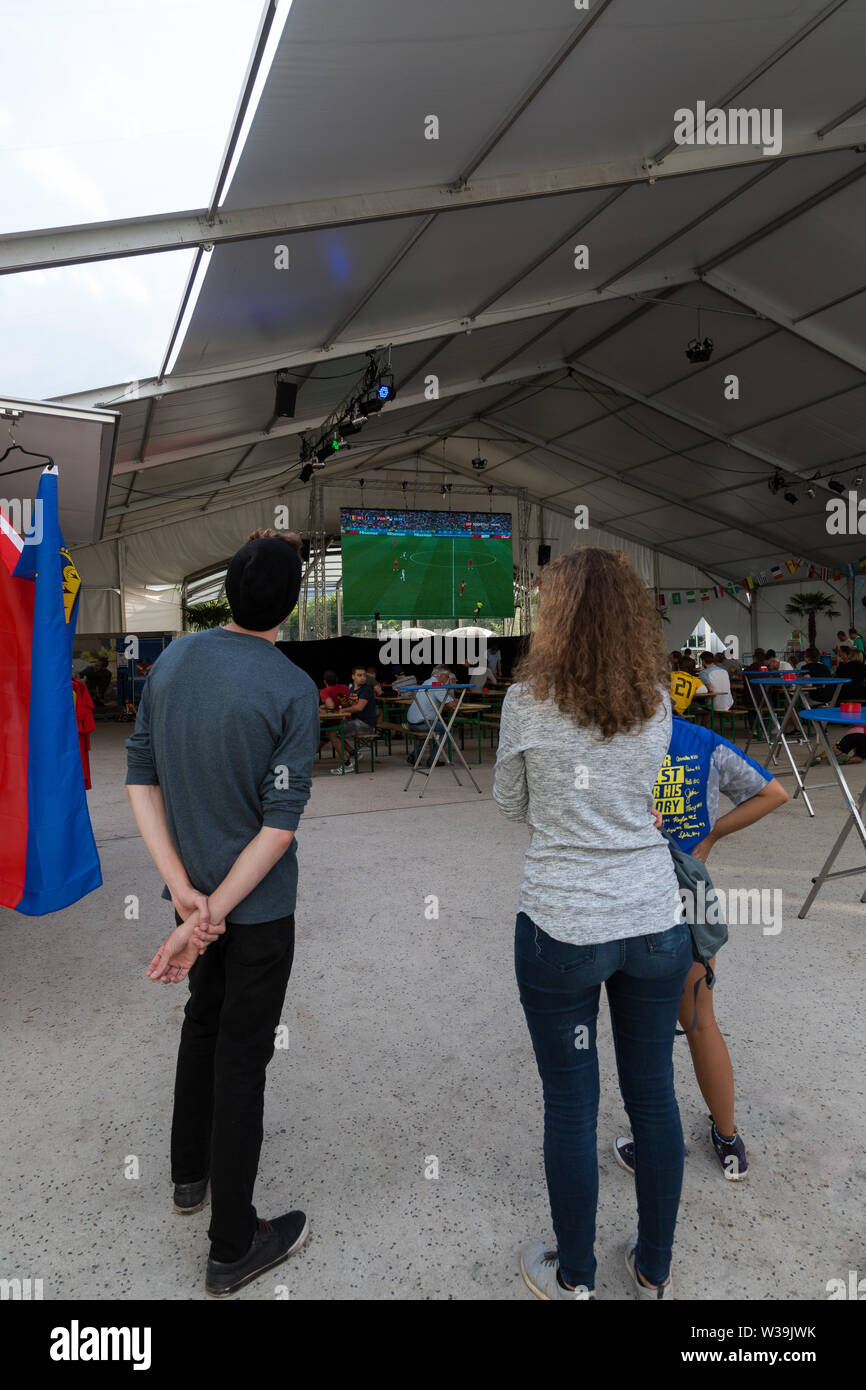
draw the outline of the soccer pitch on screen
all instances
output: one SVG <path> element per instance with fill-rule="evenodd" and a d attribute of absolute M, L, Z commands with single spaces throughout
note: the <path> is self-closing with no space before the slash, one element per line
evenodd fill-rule
<path fill-rule="evenodd" d="M 514 612 L 512 519 L 509 513 L 483 513 L 341 508 L 341 532 L 344 618 L 359 619 L 371 617 L 377 612 L 396 618 L 474 618 L 482 624 L 486 618 L 512 617 Z"/>

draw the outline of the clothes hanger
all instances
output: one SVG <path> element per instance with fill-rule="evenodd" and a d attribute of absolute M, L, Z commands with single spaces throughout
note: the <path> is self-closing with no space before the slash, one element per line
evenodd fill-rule
<path fill-rule="evenodd" d="M 12 451 L 18 451 L 47 463 L 56 468 L 53 458 L 45 454 L 32 452 L 15 441 L 13 421 L 9 428 L 9 436 L 12 441 L 0 457 L 0 465 Z M 0 476 L 5 477 L 14 476 L 15 474 L 31 470 L 34 465 L 29 465 L 19 469 L 3 472 Z"/>

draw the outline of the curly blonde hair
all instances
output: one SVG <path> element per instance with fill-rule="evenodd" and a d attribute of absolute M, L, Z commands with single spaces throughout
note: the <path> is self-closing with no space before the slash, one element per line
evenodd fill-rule
<path fill-rule="evenodd" d="M 640 727 L 657 712 L 670 679 L 670 664 L 663 640 L 663 629 L 651 597 L 623 552 L 587 546 L 558 558 L 543 569 L 538 622 L 528 651 L 515 670 L 515 678 L 538 700 L 553 699 L 561 712 L 570 716 L 580 726 L 597 726 L 605 738 Z"/>

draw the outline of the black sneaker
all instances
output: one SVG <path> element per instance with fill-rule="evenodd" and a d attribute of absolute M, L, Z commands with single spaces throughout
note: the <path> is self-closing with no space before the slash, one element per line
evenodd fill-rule
<path fill-rule="evenodd" d="M 243 1287 L 264 1273 L 283 1262 L 303 1245 L 309 1233 L 309 1222 L 302 1211 L 293 1211 L 276 1218 L 272 1223 L 258 1218 L 258 1228 L 248 1252 L 239 1260 L 232 1262 L 222 1262 L 209 1258 L 206 1273 L 206 1293 L 212 1297 L 226 1297 Z"/>
<path fill-rule="evenodd" d="M 202 1210 L 205 1204 L 209 1178 L 205 1178 L 199 1182 L 183 1184 L 175 1184 L 174 1189 L 173 1210 L 179 1214 L 193 1214 Z"/>
<path fill-rule="evenodd" d="M 748 1169 L 748 1165 L 744 1143 L 735 1128 L 733 1137 L 729 1140 L 719 1134 L 710 1115 L 712 1143 L 723 1170 L 726 1179 L 735 1181 L 744 1178 Z"/>

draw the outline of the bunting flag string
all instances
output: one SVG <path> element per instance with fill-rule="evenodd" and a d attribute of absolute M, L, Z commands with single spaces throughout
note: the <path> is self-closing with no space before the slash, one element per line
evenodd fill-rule
<path fill-rule="evenodd" d="M 812 580 L 838 581 L 845 577 L 849 578 L 866 571 L 866 554 L 856 562 L 839 567 L 814 565 L 801 558 L 791 558 L 755 575 L 745 575 L 741 581 L 730 580 L 725 584 L 714 584 L 702 589 L 679 590 L 667 588 L 658 590 L 658 606 L 665 609 L 669 602 L 674 606 L 710 601 L 713 597 L 735 597 L 742 591 L 749 592 L 757 588 L 765 586 L 803 569 L 805 578 Z"/>

